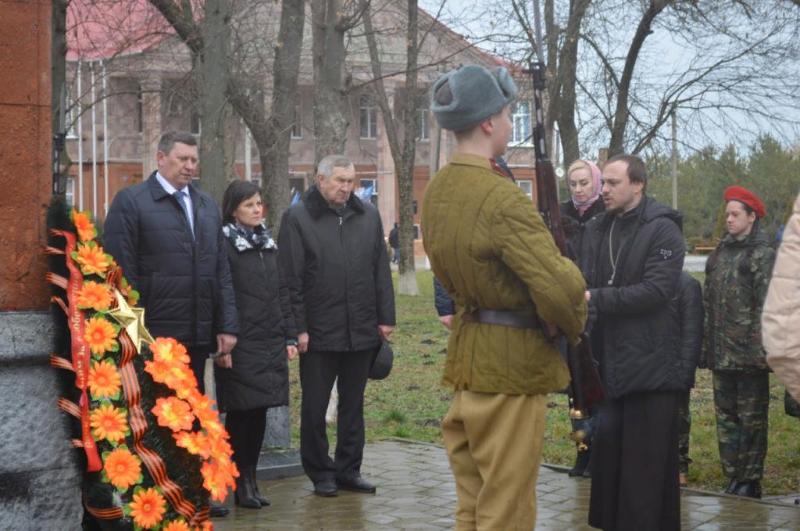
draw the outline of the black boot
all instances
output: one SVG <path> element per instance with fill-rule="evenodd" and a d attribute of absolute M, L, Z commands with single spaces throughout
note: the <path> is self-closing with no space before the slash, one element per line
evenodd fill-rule
<path fill-rule="evenodd" d="M 729 483 L 724 492 L 727 494 L 734 494 L 739 485 L 739 482 L 735 479 L 731 479 Z"/>
<path fill-rule="evenodd" d="M 762 497 L 762 492 L 760 482 L 761 481 L 755 480 L 740 482 L 735 490 L 734 494 L 738 496 L 754 498 L 759 499 Z"/>
<path fill-rule="evenodd" d="M 567 474 L 571 477 L 576 477 L 578 476 L 589 477 L 589 463 L 591 454 L 591 450 L 587 447 L 584 451 L 578 450 L 575 463 L 573 467 Z"/>
<path fill-rule="evenodd" d="M 251 467 L 249 470 L 249 478 L 253 488 L 254 497 L 260 502 L 262 507 L 269 506 L 270 502 L 267 498 L 260 493 L 257 481 L 256 474 L 256 467 Z"/>
<path fill-rule="evenodd" d="M 247 468 L 240 470 L 240 476 L 236 480 L 235 502 L 237 506 L 256 509 L 260 509 L 262 505 L 260 501 L 256 497 L 249 476 Z"/>

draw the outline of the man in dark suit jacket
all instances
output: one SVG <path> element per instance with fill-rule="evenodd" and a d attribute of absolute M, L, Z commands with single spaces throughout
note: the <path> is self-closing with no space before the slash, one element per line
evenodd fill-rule
<path fill-rule="evenodd" d="M 230 354 L 236 342 L 238 329 L 235 301 L 229 265 L 225 251 L 219 208 L 212 198 L 190 184 L 198 167 L 198 150 L 196 140 L 192 134 L 183 132 L 167 132 L 159 140 L 157 156 L 157 170 L 144 182 L 122 190 L 116 195 L 106 218 L 103 239 L 104 247 L 122 267 L 124 276 L 140 294 L 140 305 L 145 308 L 146 325 L 153 336 L 173 337 L 185 345 L 190 355 L 192 368 L 203 391 L 205 361 L 212 352 L 222 353 L 219 364 L 230 367 Z M 223 516 L 228 510 L 220 506 L 212 506 L 212 516 Z"/>

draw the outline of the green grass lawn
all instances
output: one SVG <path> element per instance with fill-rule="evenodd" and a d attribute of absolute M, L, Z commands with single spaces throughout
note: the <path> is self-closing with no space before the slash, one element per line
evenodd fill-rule
<path fill-rule="evenodd" d="M 384 381 L 369 381 L 365 398 L 365 415 L 368 442 L 388 437 L 401 437 L 441 444 L 440 422 L 449 406 L 451 393 L 440 385 L 448 333 L 439 323 L 433 304 L 432 276 L 430 272 L 418 272 L 418 281 L 421 293 L 419 297 L 397 296 L 397 311 L 398 325 L 393 340 L 395 363 L 391 375 Z M 797 492 L 800 467 L 800 421 L 783 413 L 783 387 L 772 376 L 769 428 L 769 447 L 763 484 L 765 495 Z M 691 409 L 693 417 L 690 452 L 693 462 L 689 471 L 689 486 L 710 490 L 722 490 L 727 484 L 722 475 L 718 457 L 711 377 L 709 370 L 698 370 L 697 385 L 692 394 Z M 574 444 L 567 438 L 570 431 L 565 394 L 552 394 L 550 398 L 544 448 L 544 462 L 571 466 L 574 459 Z M 290 366 L 293 436 L 296 444 L 299 433 L 299 372 L 296 359 Z M 336 434 L 329 428 L 329 437 L 333 446 Z"/>

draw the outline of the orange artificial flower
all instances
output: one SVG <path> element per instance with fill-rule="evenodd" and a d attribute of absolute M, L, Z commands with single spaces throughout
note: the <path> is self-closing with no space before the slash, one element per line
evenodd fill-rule
<path fill-rule="evenodd" d="M 173 338 L 168 338 L 158 337 L 149 347 L 153 355 L 153 360 L 173 364 L 179 363 L 186 364 L 190 364 L 190 358 L 185 347 Z"/>
<path fill-rule="evenodd" d="M 72 220 L 76 228 L 80 241 L 83 242 L 89 241 L 95 238 L 97 234 L 96 229 L 90 218 L 90 212 L 86 211 L 77 211 L 73 209 L 72 212 Z"/>
<path fill-rule="evenodd" d="M 106 439 L 111 442 L 117 442 L 123 440 L 128 430 L 128 426 L 126 418 L 126 412 L 109 403 L 101 404 L 98 408 L 91 410 L 90 417 L 90 422 L 92 429 L 92 435 L 97 439 Z"/>
<path fill-rule="evenodd" d="M 166 375 L 164 383 L 182 397 L 187 397 L 189 392 L 197 387 L 197 381 L 193 372 L 189 366 L 183 365 L 171 365 L 170 369 Z"/>
<path fill-rule="evenodd" d="M 213 437 L 223 439 L 227 434 L 226 430 L 222 424 L 218 419 L 217 411 L 213 411 L 215 418 L 210 418 L 200 419 L 202 427 Z"/>
<path fill-rule="evenodd" d="M 150 488 L 137 490 L 130 505 L 131 512 L 130 513 L 136 525 L 145 529 L 150 529 L 160 524 L 166 511 L 166 501 L 156 488 Z"/>
<path fill-rule="evenodd" d="M 198 391 L 197 389 L 193 389 L 188 396 L 188 400 L 195 414 L 202 424 L 211 421 L 218 421 L 218 413 L 213 409 L 214 401 Z"/>
<path fill-rule="evenodd" d="M 177 446 L 184 448 L 190 453 L 194 455 L 198 455 L 205 459 L 209 458 L 212 452 L 211 443 L 207 435 L 201 432 L 191 432 L 184 431 L 173 434 Z"/>
<path fill-rule="evenodd" d="M 192 531 L 213 531 L 213 523 L 209 520 L 205 520 L 199 525 L 201 526 L 195 526 Z"/>
<path fill-rule="evenodd" d="M 119 345 L 116 339 L 119 333 L 119 328 L 114 325 L 107 320 L 101 317 L 92 317 L 86 321 L 84 339 L 88 344 L 92 353 L 99 356 L 103 354 L 107 351 L 115 352 L 119 349 Z"/>
<path fill-rule="evenodd" d="M 117 396 L 120 390 L 121 382 L 121 378 L 116 366 L 112 361 L 104 360 L 103 361 L 92 363 L 88 376 L 88 386 L 93 399 L 110 398 Z"/>
<path fill-rule="evenodd" d="M 209 432 L 209 439 L 212 456 L 217 459 L 230 458 L 233 453 L 232 448 L 227 439 L 228 434 L 226 431 L 221 434 Z"/>
<path fill-rule="evenodd" d="M 185 520 L 179 519 L 181 520 L 174 520 L 166 523 L 162 529 L 162 531 L 190 531 L 190 527 L 188 525 Z"/>
<path fill-rule="evenodd" d="M 131 453 L 126 447 L 121 446 L 104 455 L 104 471 L 110 483 L 119 489 L 124 491 L 133 485 L 141 481 L 141 462 L 139 458 Z"/>
<path fill-rule="evenodd" d="M 160 383 L 165 383 L 171 369 L 170 365 L 163 362 L 153 361 L 145 361 L 145 366 L 144 370 L 151 375 L 154 381 Z"/>
<path fill-rule="evenodd" d="M 212 499 L 222 502 L 226 499 L 228 487 L 235 488 L 235 482 L 227 467 L 220 467 L 218 463 L 213 461 L 205 461 L 201 467 L 201 474 L 204 479 L 203 486 L 210 494 Z"/>
<path fill-rule="evenodd" d="M 167 427 L 174 431 L 185 430 L 191 430 L 194 419 L 190 405 L 181 399 L 174 397 L 160 398 L 156 400 L 156 404 L 151 411 L 157 417 L 157 421 L 160 426 Z"/>
<path fill-rule="evenodd" d="M 102 248 L 91 241 L 78 246 L 78 251 L 73 253 L 73 258 L 80 266 L 82 273 L 86 275 L 93 274 L 103 277 L 113 262 L 112 258 L 104 252 Z"/>
<path fill-rule="evenodd" d="M 99 311 L 108 310 L 112 301 L 112 292 L 107 284 L 90 281 L 85 281 L 77 295 L 77 304 L 79 308 L 86 309 L 93 309 Z"/>

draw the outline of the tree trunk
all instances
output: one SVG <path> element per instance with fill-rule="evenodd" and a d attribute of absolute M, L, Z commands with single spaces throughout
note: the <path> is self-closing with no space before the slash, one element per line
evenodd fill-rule
<path fill-rule="evenodd" d="M 592 0 L 576 0 L 570 3 L 570 13 L 559 60 L 558 71 L 558 86 L 560 90 L 559 108 L 557 112 L 560 137 L 563 149 L 563 159 L 566 166 L 580 157 L 578 131 L 575 123 L 577 54 L 582 20 Z"/>
<path fill-rule="evenodd" d="M 229 73 L 228 69 L 230 29 L 230 7 L 229 0 L 206 0 L 205 5 L 205 15 L 201 24 L 201 33 L 204 45 L 196 63 L 196 76 L 199 95 L 199 111 L 201 127 L 200 143 L 201 181 L 203 189 L 213 197 L 217 202 L 221 202 L 224 191 L 231 176 L 226 174 L 225 133 L 226 106 L 227 100 L 226 90 Z"/>
<path fill-rule="evenodd" d="M 408 18 L 406 60 L 406 85 L 403 121 L 404 143 L 400 165 L 396 164 L 399 201 L 399 241 L 401 253 L 399 265 L 399 294 L 419 295 L 416 279 L 414 247 L 413 179 L 415 160 L 416 138 L 416 126 L 419 104 L 417 84 L 418 40 L 418 7 L 417 0 L 408 0 Z"/>
<path fill-rule="evenodd" d="M 650 33 L 653 21 L 658 14 L 674 0 L 652 0 L 641 19 L 629 48 L 620 82 L 614 116 L 614 120 L 609 144 L 608 155 L 610 157 L 624 152 L 624 140 L 629 114 L 628 99 L 635 65 L 645 40 Z"/>
<path fill-rule="evenodd" d="M 257 140 L 260 156 L 263 182 L 268 208 L 268 223 L 277 233 L 282 215 L 290 204 L 289 173 L 290 139 L 296 101 L 297 87 L 305 17 L 303 0 L 282 0 L 281 9 L 281 18 L 278 39 L 275 48 L 275 57 L 273 71 L 273 86 L 271 116 L 269 127 L 272 137 L 270 145 L 261 145 Z"/>
<path fill-rule="evenodd" d="M 325 156 L 333 154 L 343 154 L 346 142 L 346 136 L 349 123 L 346 102 L 346 93 L 343 81 L 345 55 L 344 36 L 345 30 L 340 24 L 340 14 L 343 9 L 342 0 L 311 0 L 312 20 L 314 88 L 314 100 L 313 109 L 315 136 L 315 165 Z"/>
<path fill-rule="evenodd" d="M 363 0 L 363 18 L 377 102 L 382 114 L 386 133 L 395 167 L 396 178 L 399 200 L 399 231 L 400 255 L 398 293 L 409 295 L 418 295 L 419 291 L 416 279 L 414 256 L 413 177 L 415 161 L 416 137 L 416 122 L 419 105 L 419 96 L 417 86 L 418 39 L 418 11 L 417 0 L 408 0 L 407 56 L 405 93 L 401 104 L 403 116 L 398 120 L 391 107 L 384 83 L 380 57 L 375 36 L 377 32 L 373 26 L 370 6 Z M 400 125 L 402 119 L 402 136 Z"/>

